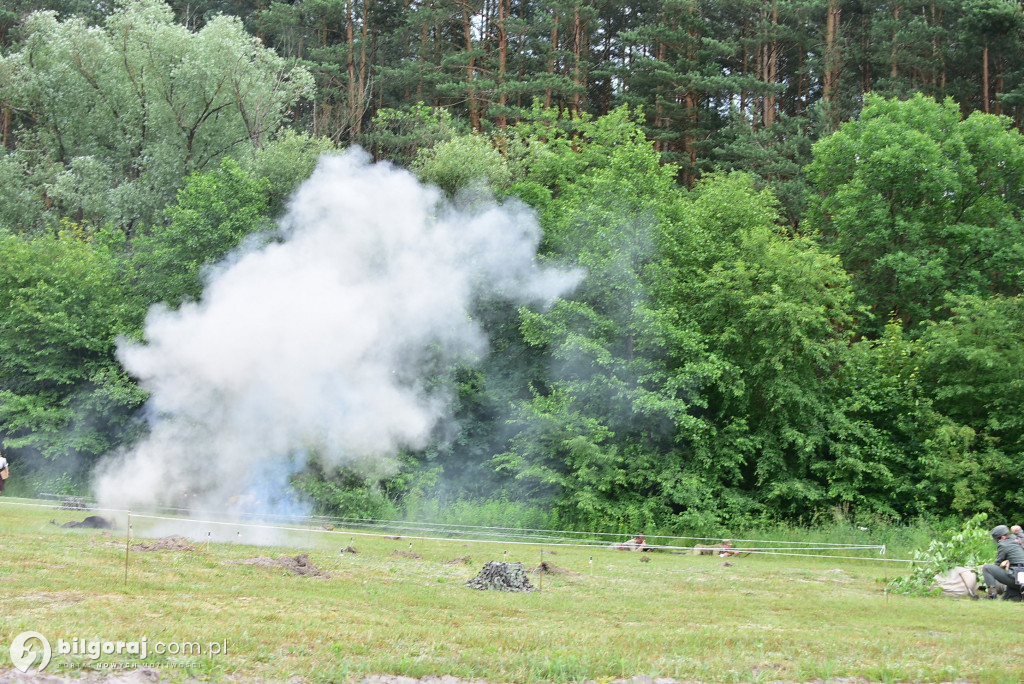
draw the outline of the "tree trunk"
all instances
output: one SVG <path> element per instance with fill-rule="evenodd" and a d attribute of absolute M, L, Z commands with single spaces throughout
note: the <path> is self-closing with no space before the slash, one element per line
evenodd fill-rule
<path fill-rule="evenodd" d="M 773 0 L 771 14 L 771 40 L 766 42 L 765 47 L 766 52 L 764 63 L 764 82 L 772 88 L 776 83 L 778 78 L 778 68 L 779 56 L 777 36 L 778 9 L 777 0 Z M 764 128 L 770 128 L 776 117 L 776 97 L 773 89 L 767 92 L 764 99 L 763 116 Z"/>
<path fill-rule="evenodd" d="M 822 87 L 822 100 L 830 104 L 839 81 L 840 61 L 838 38 L 841 16 L 841 10 L 839 6 L 839 0 L 829 0 L 827 8 L 824 58 L 825 58 Z M 837 114 L 833 111 L 832 116 L 833 127 L 837 126 L 838 122 Z"/>
<path fill-rule="evenodd" d="M 574 7 L 573 51 L 574 55 L 573 78 L 573 83 L 575 87 L 573 95 L 573 103 L 572 108 L 574 113 L 578 115 L 581 111 L 582 99 L 582 91 L 584 86 L 581 63 L 583 51 L 582 25 L 581 21 L 579 4 L 577 3 Z"/>
<path fill-rule="evenodd" d="M 346 62 L 348 87 L 348 113 L 350 138 L 354 141 L 354 137 L 356 133 L 355 125 L 357 106 L 357 84 L 355 62 L 354 17 L 353 0 L 349 0 L 346 4 L 346 28 L 347 58 Z"/>
<path fill-rule="evenodd" d="M 427 64 L 428 56 L 429 32 L 429 26 L 425 21 L 421 30 L 421 39 L 420 62 L 417 83 L 417 103 L 423 102 L 423 74 Z"/>
<path fill-rule="evenodd" d="M 555 55 L 558 48 L 558 14 L 553 17 L 552 27 L 549 44 L 551 52 L 551 57 L 549 61 L 548 71 L 549 76 L 553 76 L 555 72 L 556 57 Z M 548 85 L 545 91 L 545 107 L 550 109 L 552 102 L 552 87 Z"/>
<path fill-rule="evenodd" d="M 945 63 L 941 53 L 941 41 L 939 33 L 936 32 L 933 42 L 933 56 L 939 60 L 941 66 L 938 81 L 938 89 L 944 92 L 946 85 L 946 74 Z M 934 26 L 941 26 L 942 18 L 942 11 L 934 2 L 931 7 L 932 15 L 932 22 Z"/>
<path fill-rule="evenodd" d="M 506 23 L 509 11 L 509 0 L 498 0 L 498 76 L 497 81 L 499 113 L 497 120 L 498 128 L 504 128 L 508 125 L 505 110 L 507 99 L 504 86 L 507 62 L 508 42 Z"/>
<path fill-rule="evenodd" d="M 370 9 L 370 0 L 364 0 L 363 5 L 363 13 L 361 31 L 360 60 L 358 79 L 357 103 L 358 103 L 354 125 L 356 134 L 361 133 L 361 127 L 362 117 L 366 109 L 365 104 L 367 97 L 366 89 L 367 77 L 367 57 L 368 29 Z"/>
<path fill-rule="evenodd" d="M 1003 90 L 1003 78 L 1002 74 L 1003 72 L 1001 69 L 998 71 L 999 75 L 995 78 L 993 97 L 993 114 L 998 115 L 1002 115 L 1001 103 L 999 97 Z"/>
<path fill-rule="evenodd" d="M 476 55 L 474 49 L 472 35 L 472 9 L 468 1 L 463 1 L 462 5 L 463 15 L 463 28 L 465 48 L 468 58 L 466 71 L 467 95 L 471 128 L 476 131 L 482 130 L 478 103 L 475 86 L 475 69 Z"/>
<path fill-rule="evenodd" d="M 982 88 L 982 109 L 984 113 L 989 114 L 989 47 L 987 43 L 986 43 L 983 49 L 983 65 Z"/>
<path fill-rule="evenodd" d="M 901 8 L 898 4 L 893 8 L 894 27 L 891 50 L 891 66 L 890 77 L 895 80 L 898 76 L 899 72 L 898 65 L 898 40 L 897 42 L 899 15 Z"/>
<path fill-rule="evenodd" d="M 744 77 L 749 76 L 749 63 L 750 59 L 748 47 L 749 43 L 749 17 L 744 22 L 741 61 L 741 72 Z M 747 91 L 741 88 L 739 95 L 739 111 L 743 116 L 747 116 L 747 104 L 746 99 Z M 751 124 L 752 128 L 755 126 L 756 122 L 751 116 Z"/>

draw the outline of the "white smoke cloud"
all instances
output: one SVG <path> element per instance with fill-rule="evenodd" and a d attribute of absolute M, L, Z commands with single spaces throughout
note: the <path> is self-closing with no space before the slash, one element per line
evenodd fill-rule
<path fill-rule="evenodd" d="M 540 230 L 534 214 L 521 205 L 490 206 L 462 212 L 443 202 L 438 190 L 422 186 L 411 174 L 386 164 L 371 165 L 367 154 L 356 148 L 342 155 L 326 157 L 292 199 L 278 242 L 236 255 L 213 271 L 201 300 L 174 311 L 154 307 L 147 319 L 144 344 L 124 343 L 118 351 L 122 364 L 149 392 L 150 436 L 135 448 L 100 464 L 93 488 L 102 504 L 121 507 L 177 503 L 185 496 L 197 496 L 207 507 L 222 508 L 238 496 L 268 504 L 283 496 L 288 478 L 313 449 L 327 465 L 368 464 L 383 473 L 399 447 L 422 448 L 446 410 L 446 401 L 424 387 L 424 378 L 441 364 L 478 359 L 487 352 L 485 335 L 469 316 L 476 297 L 503 297 L 513 301 L 545 303 L 574 285 L 579 275 L 540 267 L 535 260 Z"/>

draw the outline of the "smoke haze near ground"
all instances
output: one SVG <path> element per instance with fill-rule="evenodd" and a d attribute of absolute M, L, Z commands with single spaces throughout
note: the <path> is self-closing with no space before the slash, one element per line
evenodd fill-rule
<path fill-rule="evenodd" d="M 93 489 L 103 505 L 124 507 L 189 503 L 213 510 L 250 505 L 273 513 L 292 512 L 286 483 L 313 452 L 327 466 L 358 465 L 377 475 L 386 474 L 399 447 L 422 448 L 447 410 L 447 399 L 423 384 L 430 374 L 455 362 L 472 362 L 487 353 L 485 335 L 469 316 L 472 303 L 481 296 L 544 304 L 573 286 L 579 275 L 537 266 L 535 259 L 540 230 L 534 214 L 524 206 L 489 204 L 460 212 L 407 172 L 385 164 L 371 164 L 366 153 L 355 148 L 342 155 L 324 157 L 311 178 L 297 191 L 281 224 L 281 240 L 236 255 L 212 271 L 202 299 L 174 311 L 156 306 L 147 318 L 144 343 L 121 343 L 118 358 L 152 396 L 147 404 L 150 436 L 130 451 L 105 459 L 97 470 Z"/>

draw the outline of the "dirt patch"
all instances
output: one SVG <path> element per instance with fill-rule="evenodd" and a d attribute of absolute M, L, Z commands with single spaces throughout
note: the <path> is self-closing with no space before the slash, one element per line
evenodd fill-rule
<path fill-rule="evenodd" d="M 532 569 L 528 572 L 536 574 L 553 574 L 562 575 L 579 576 L 580 573 L 568 570 L 560 567 L 549 561 L 543 561 L 536 567 Z"/>
<path fill-rule="evenodd" d="M 0 669 L 0 682 L 41 684 L 149 684 L 168 679 L 167 675 L 155 669 L 146 667 L 138 667 L 125 672 L 111 673 L 107 671 L 96 671 L 85 668 L 79 670 L 75 670 L 76 676 L 72 678 L 51 674 L 37 672 L 33 670 L 23 673 L 15 669 Z"/>
<path fill-rule="evenodd" d="M 132 545 L 132 549 L 138 551 L 178 551 L 182 552 L 189 551 L 194 551 L 197 547 L 187 538 L 177 535 L 166 537 L 144 542 L 138 542 Z"/>
<path fill-rule="evenodd" d="M 527 592 L 536 590 L 527 577 L 522 563 L 516 563 L 489 561 L 484 566 L 480 573 L 474 578 L 466 582 L 466 586 L 481 590 L 494 590 L 514 592 Z"/>
<path fill-rule="evenodd" d="M 177 679 L 165 671 L 159 671 L 152 668 L 142 667 L 128 672 L 114 673 L 84 671 L 81 677 L 70 678 L 38 672 L 22 673 L 14 668 L 0 668 L 0 682 L 19 684 L 149 684 Z M 358 680 L 359 684 L 490 684 L 487 680 L 461 679 L 448 675 L 418 677 L 380 674 L 368 676 Z M 699 680 L 681 680 L 640 675 L 628 678 L 601 681 L 611 684 L 704 684 Z M 812 680 L 816 684 L 873 684 L 873 680 L 857 676 Z M 225 681 L 232 682 L 252 681 L 241 675 L 236 674 L 227 677 Z M 297 684 L 306 680 L 301 677 L 292 677 L 286 684 Z M 787 680 L 772 680 L 772 684 L 798 684 Z M 942 684 L 969 684 L 964 679 Z M 594 680 L 586 680 L 585 684 L 595 684 Z M 198 681 L 190 678 L 188 682 Z"/>
<path fill-rule="evenodd" d="M 464 680 L 449 675 L 437 676 L 427 676 L 420 679 L 405 676 L 391 675 L 372 675 L 359 680 L 359 684 L 488 684 L 487 680 Z M 600 681 L 610 684 L 703 684 L 703 680 L 680 680 L 672 678 L 653 677 L 644 675 L 640 675 L 627 678 L 620 678 L 609 681 L 605 679 Z M 811 680 L 815 684 L 873 684 L 873 680 L 857 676 L 832 678 L 824 680 L 819 679 Z M 788 680 L 771 680 L 771 684 L 798 684 Z M 944 682 L 941 684 L 968 684 L 963 680 L 957 680 L 953 682 Z M 585 680 L 584 684 L 596 684 L 594 680 Z"/>
<path fill-rule="evenodd" d="M 472 558 L 468 556 L 464 556 L 442 562 L 446 565 L 468 565 L 472 563 Z"/>
<path fill-rule="evenodd" d="M 284 569 L 293 574 L 304 576 L 329 578 L 329 573 L 318 568 L 311 562 L 307 554 L 303 553 L 293 557 L 284 555 L 280 556 L 276 559 L 263 556 L 249 559 L 230 561 L 225 564 L 237 564 Z"/>
<path fill-rule="evenodd" d="M 400 551 L 396 550 L 390 555 L 394 556 L 413 559 L 423 559 L 422 555 L 411 551 L 405 550 Z"/>

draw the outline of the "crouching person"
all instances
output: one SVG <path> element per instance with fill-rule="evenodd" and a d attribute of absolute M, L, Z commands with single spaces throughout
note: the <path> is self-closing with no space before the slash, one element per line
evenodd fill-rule
<path fill-rule="evenodd" d="M 984 565 L 982 570 L 988 593 L 986 598 L 995 600 L 997 583 L 1006 584 L 1006 590 L 1003 596 L 1004 600 L 1022 601 L 1021 589 L 1016 580 L 1018 571 L 1024 568 L 1024 548 L 1019 544 L 1006 525 L 999 525 L 990 532 L 997 545 L 997 552 L 995 563 Z"/>

